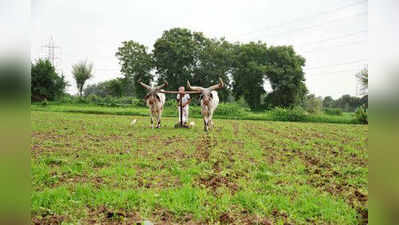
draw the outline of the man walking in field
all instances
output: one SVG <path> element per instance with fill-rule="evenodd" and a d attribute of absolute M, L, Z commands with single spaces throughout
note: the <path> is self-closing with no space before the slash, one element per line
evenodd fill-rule
<path fill-rule="evenodd" d="M 178 90 L 179 92 L 177 95 L 178 108 L 179 116 L 179 124 L 176 125 L 179 126 L 180 126 L 182 120 L 183 124 L 183 128 L 184 127 L 188 128 L 189 126 L 188 122 L 189 110 L 189 105 L 191 101 L 190 95 L 189 94 L 185 94 L 185 90 L 184 86 L 180 86 Z M 182 98 L 181 105 L 182 103 L 182 108 L 180 108 L 180 98 Z M 182 112 L 182 116 L 181 114 Z"/>

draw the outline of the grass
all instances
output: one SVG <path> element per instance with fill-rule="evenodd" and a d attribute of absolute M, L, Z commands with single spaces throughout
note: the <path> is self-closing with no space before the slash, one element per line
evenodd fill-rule
<path fill-rule="evenodd" d="M 149 111 L 147 107 L 132 106 L 118 107 L 113 107 L 101 106 L 90 104 L 54 104 L 54 103 L 46 106 L 42 106 L 39 104 L 35 104 L 31 105 L 31 111 L 63 112 L 97 114 L 118 115 L 147 116 L 149 115 Z M 275 115 L 272 111 L 258 112 L 252 112 L 244 108 L 239 107 L 233 104 L 220 104 L 217 109 L 214 118 L 219 119 L 246 120 L 280 121 L 289 121 L 291 120 L 287 117 Z M 305 122 L 328 123 L 357 124 L 360 122 L 356 120 L 354 113 L 344 113 L 341 115 L 331 115 L 323 113 L 311 114 L 304 115 L 298 121 Z M 177 117 L 177 110 L 175 106 L 165 107 L 163 114 L 164 117 Z M 201 118 L 199 106 L 191 105 L 190 108 L 190 117 L 195 118 Z"/>
<path fill-rule="evenodd" d="M 132 116 L 98 115 L 75 113 L 32 111 L 32 221 L 41 224 L 133 224 L 147 219 L 157 224 L 362 224 L 367 223 L 368 205 L 368 157 L 367 148 L 368 126 L 339 124 L 278 122 L 238 120 L 215 120 L 216 127 L 210 133 L 205 133 L 200 119 L 193 119 L 196 125 L 190 129 L 173 129 L 176 118 L 164 118 L 162 129 L 150 129 L 148 117 Z M 129 126 L 131 119 L 138 119 L 134 127 Z"/>

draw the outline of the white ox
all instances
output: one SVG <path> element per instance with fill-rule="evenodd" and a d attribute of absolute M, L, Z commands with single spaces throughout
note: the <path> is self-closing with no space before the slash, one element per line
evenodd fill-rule
<path fill-rule="evenodd" d="M 146 103 L 150 110 L 151 122 L 151 128 L 154 128 L 154 121 L 156 124 L 156 128 L 160 128 L 161 124 L 161 119 L 164 103 L 165 105 L 165 94 L 158 92 L 164 87 L 168 85 L 167 82 L 159 86 L 152 87 L 141 82 L 138 83 L 149 91 L 145 97 L 144 98 L 146 102 Z"/>
<path fill-rule="evenodd" d="M 191 86 L 189 82 L 190 81 L 187 81 L 187 85 L 188 89 L 201 92 L 201 113 L 203 118 L 204 124 L 204 130 L 207 131 L 209 130 L 209 127 L 213 127 L 213 123 L 212 119 L 214 111 L 215 111 L 219 103 L 219 99 L 218 94 L 215 90 L 223 87 L 224 86 L 223 82 L 219 77 L 219 84 L 214 85 L 207 88 L 200 87 L 196 86 Z"/>

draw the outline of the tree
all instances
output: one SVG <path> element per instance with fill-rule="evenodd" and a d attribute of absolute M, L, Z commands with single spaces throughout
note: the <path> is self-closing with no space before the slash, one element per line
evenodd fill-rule
<path fill-rule="evenodd" d="M 296 105 L 303 104 L 307 91 L 304 77 L 304 73 L 302 69 L 305 63 L 305 59 L 301 56 L 296 54 L 291 46 L 279 46 L 267 48 L 266 44 L 260 42 L 256 43 L 252 42 L 247 44 L 238 44 L 235 48 L 235 55 L 232 72 L 234 81 L 233 88 L 233 94 L 237 100 L 242 95 L 252 109 L 256 108 L 260 106 L 260 96 L 265 93 L 263 86 L 265 80 L 269 80 L 273 91 L 266 96 L 265 101 L 268 106 L 273 107 L 279 106 L 282 107 L 291 107 Z"/>
<path fill-rule="evenodd" d="M 85 89 L 84 90 L 84 96 L 95 95 L 100 97 L 104 97 L 108 95 L 107 91 L 107 87 L 105 83 L 106 82 L 98 82 L 100 83 L 92 84 L 87 85 Z"/>
<path fill-rule="evenodd" d="M 145 46 L 133 41 L 124 41 L 121 46 L 116 53 L 116 57 L 118 58 L 119 62 L 122 66 L 121 71 L 124 76 L 122 83 L 124 92 L 128 95 L 130 95 L 132 90 L 134 91 L 137 97 L 142 98 L 146 95 L 146 90 L 140 86 L 138 80 L 148 84 L 152 81 L 154 77 L 151 72 L 154 66 L 153 60 L 151 54 L 147 52 L 147 48 Z M 134 88 L 131 87 L 134 86 Z"/>
<path fill-rule="evenodd" d="M 218 90 L 220 101 L 225 102 L 231 94 L 231 89 L 230 80 L 227 74 L 231 73 L 232 63 L 232 56 L 233 52 L 232 45 L 227 41 L 223 39 L 210 39 L 202 38 L 203 40 L 197 51 L 195 53 L 195 65 L 191 82 L 197 86 L 208 87 L 217 83 L 220 77 L 224 82 L 226 86 L 222 89 Z"/>
<path fill-rule="evenodd" d="M 356 76 L 360 82 L 362 87 L 361 89 L 363 96 L 360 101 L 361 102 L 361 106 L 366 109 L 368 108 L 368 69 L 367 65 L 364 69 L 359 72 Z"/>
<path fill-rule="evenodd" d="M 122 97 L 123 92 L 123 88 L 122 79 L 118 78 L 114 79 L 113 79 L 109 81 L 108 80 L 107 89 L 108 89 L 111 96 L 118 97 Z"/>
<path fill-rule="evenodd" d="M 153 53 L 155 66 L 160 75 L 160 81 L 168 80 L 170 89 L 176 89 L 180 86 L 184 85 L 188 79 L 195 86 L 207 87 L 218 83 L 219 78 L 223 79 L 227 87 L 218 91 L 219 95 L 221 101 L 226 101 L 230 92 L 230 81 L 228 75 L 231 69 L 231 44 L 223 39 L 209 39 L 199 32 L 191 32 L 190 30 L 182 28 L 174 28 L 164 32 L 162 36 L 155 43 Z"/>
<path fill-rule="evenodd" d="M 323 108 L 330 108 L 334 107 L 334 99 L 330 96 L 328 96 L 324 98 L 323 101 Z"/>
<path fill-rule="evenodd" d="M 85 96 L 94 95 L 102 97 L 110 96 L 117 97 L 122 97 L 123 91 L 123 79 L 121 78 L 117 78 L 108 81 L 100 82 L 96 84 L 88 85 L 84 90 L 84 94 Z"/>
<path fill-rule="evenodd" d="M 357 75 L 356 73 L 356 76 L 360 82 L 362 87 L 362 90 L 363 94 L 367 95 L 368 89 L 368 67 L 365 67 L 365 68 L 361 70 Z"/>
<path fill-rule="evenodd" d="M 368 108 L 368 95 L 365 95 L 361 98 L 360 103 L 360 104 L 366 108 L 367 110 Z"/>
<path fill-rule="evenodd" d="M 267 62 L 266 72 L 266 77 L 270 82 L 273 91 L 268 98 L 269 102 L 272 106 L 290 107 L 301 104 L 303 102 L 308 91 L 304 82 L 305 82 L 304 73 L 302 68 L 305 64 L 305 59 L 301 56 L 296 54 L 292 46 L 272 46 L 268 48 L 266 60 Z"/>
<path fill-rule="evenodd" d="M 45 99 L 50 100 L 54 100 L 61 96 L 65 93 L 65 89 L 68 84 L 67 83 L 63 75 L 59 76 L 56 72 L 54 67 L 49 60 L 45 59 L 39 59 L 36 63 L 32 63 L 31 68 L 31 97 L 32 101 L 40 101 Z"/>
<path fill-rule="evenodd" d="M 79 96 L 82 96 L 83 92 L 83 88 L 86 81 L 91 78 L 93 77 L 92 71 L 93 67 L 93 64 L 89 63 L 86 62 L 86 61 L 82 61 L 72 66 L 72 73 L 76 82 L 77 87 L 79 92 Z"/>
<path fill-rule="evenodd" d="M 266 66 L 267 48 L 266 44 L 260 42 L 256 43 L 252 42 L 247 44 L 237 44 L 234 48 L 234 57 L 232 73 L 233 81 L 233 94 L 236 99 L 239 99 L 242 95 L 252 110 L 260 107 L 261 97 L 265 92 L 263 87 L 264 83 L 264 78 L 266 74 Z"/>
<path fill-rule="evenodd" d="M 294 106 L 304 102 L 307 91 L 304 81 L 304 74 L 302 69 L 306 60 L 301 56 L 296 54 L 291 46 L 280 46 L 267 48 L 263 42 L 243 44 L 232 44 L 223 39 L 209 39 L 199 32 L 193 32 L 184 28 L 174 28 L 163 32 L 162 36 L 155 41 L 152 54 L 148 53 L 146 47 L 138 43 L 131 41 L 123 42 L 123 46 L 119 48 L 116 54 L 122 66 L 122 72 L 125 76 L 123 84 L 125 88 L 134 83 L 137 95 L 144 96 L 145 90 L 138 85 L 138 79 L 148 84 L 153 80 L 153 76 L 150 72 L 155 68 L 159 76 L 157 82 L 168 81 L 170 89 L 176 89 L 185 84 L 188 79 L 193 85 L 206 87 L 217 83 L 219 78 L 223 79 L 227 87 L 219 91 L 221 101 L 226 101 L 231 95 L 231 90 L 236 100 L 243 96 L 252 109 L 259 108 L 261 104 L 261 96 L 266 95 L 263 86 L 266 79 L 270 80 L 273 90 L 266 98 L 266 102 L 272 106 Z M 229 81 L 232 76 L 234 81 Z"/>
<path fill-rule="evenodd" d="M 348 95 L 344 95 L 335 101 L 334 107 L 336 108 L 340 108 L 344 111 L 349 112 L 354 112 L 358 107 L 362 105 L 362 99 L 358 97 Z"/>
<path fill-rule="evenodd" d="M 169 84 L 168 87 L 173 90 L 177 90 L 179 86 L 184 86 L 186 81 L 193 78 L 194 67 L 196 66 L 196 62 L 195 58 L 198 57 L 198 50 L 202 42 L 206 41 L 201 33 L 192 33 L 190 30 L 182 28 L 174 28 L 163 32 L 162 36 L 155 42 L 153 52 L 155 66 L 160 76 L 160 80 L 167 80 Z M 193 81 L 192 85 L 199 85 Z"/>
<path fill-rule="evenodd" d="M 318 113 L 321 111 L 322 107 L 322 99 L 321 97 L 317 97 L 313 94 L 311 94 L 306 96 L 304 104 L 304 108 L 307 112 L 312 113 Z"/>

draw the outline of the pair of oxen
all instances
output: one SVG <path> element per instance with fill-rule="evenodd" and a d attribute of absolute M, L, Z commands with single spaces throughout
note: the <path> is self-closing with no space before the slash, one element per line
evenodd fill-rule
<path fill-rule="evenodd" d="M 216 90 L 222 88 L 224 85 L 223 81 L 219 78 L 219 83 L 206 88 L 198 86 L 191 86 L 188 80 L 187 83 L 187 88 L 192 91 L 187 91 L 184 93 L 193 94 L 200 94 L 201 114 L 203 118 L 204 126 L 204 130 L 208 131 L 210 127 L 213 127 L 213 122 L 212 120 L 213 114 L 217 107 L 219 103 L 219 99 L 218 94 Z M 177 91 L 166 91 L 162 89 L 168 85 L 167 81 L 161 85 L 152 87 L 142 82 L 139 82 L 148 92 L 145 97 L 146 103 L 150 110 L 151 122 L 151 127 L 154 128 L 154 123 L 156 124 L 156 128 L 160 128 L 161 124 L 161 120 L 163 108 L 166 99 L 165 94 L 177 94 Z"/>

